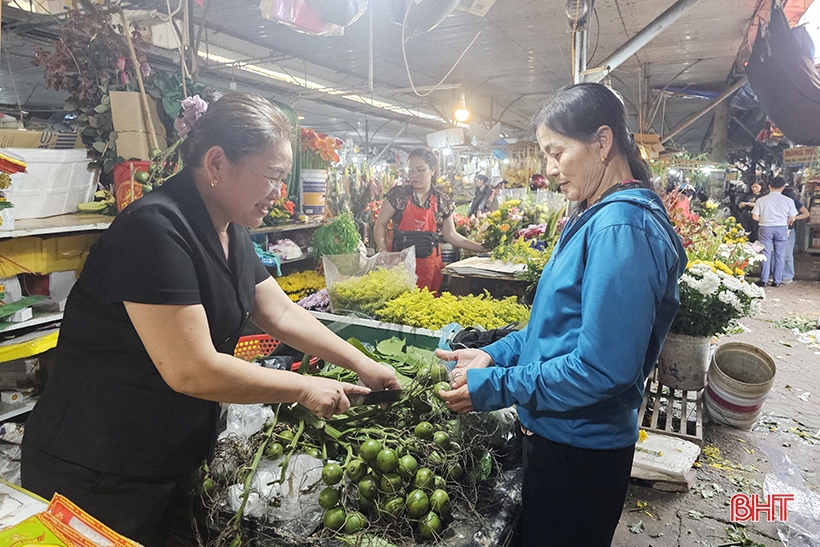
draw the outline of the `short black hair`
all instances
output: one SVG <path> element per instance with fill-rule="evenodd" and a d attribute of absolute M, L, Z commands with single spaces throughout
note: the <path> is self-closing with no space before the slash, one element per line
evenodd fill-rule
<path fill-rule="evenodd" d="M 785 187 L 786 183 L 784 178 L 780 176 L 777 176 L 772 178 L 769 184 L 770 189 L 771 188 L 778 189 Z"/>

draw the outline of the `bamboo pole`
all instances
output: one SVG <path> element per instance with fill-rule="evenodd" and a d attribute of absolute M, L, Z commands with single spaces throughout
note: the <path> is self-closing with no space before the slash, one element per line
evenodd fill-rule
<path fill-rule="evenodd" d="M 148 99 L 141 73 L 141 69 L 132 40 L 129 22 L 123 11 L 121 15 L 130 54 L 131 60 L 134 66 L 143 108 L 143 113 L 146 125 L 148 129 L 152 147 L 159 150 L 159 145 L 149 106 Z"/>

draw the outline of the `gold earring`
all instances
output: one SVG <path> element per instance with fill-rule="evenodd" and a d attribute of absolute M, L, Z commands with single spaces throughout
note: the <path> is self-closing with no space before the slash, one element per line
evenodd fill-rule
<path fill-rule="evenodd" d="M 217 179 L 213 179 L 210 184 L 213 188 L 214 187 L 218 184 L 219 181 Z"/>
<path fill-rule="evenodd" d="M 606 158 L 602 156 L 601 158 L 601 162 L 604 164 L 606 164 Z"/>

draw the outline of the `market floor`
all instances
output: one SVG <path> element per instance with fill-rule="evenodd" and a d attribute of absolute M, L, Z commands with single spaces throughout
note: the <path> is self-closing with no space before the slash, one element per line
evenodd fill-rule
<path fill-rule="evenodd" d="M 733 493 L 762 494 L 765 475 L 784 468 L 782 457 L 787 456 L 807 487 L 816 493 L 820 487 L 820 354 L 820 344 L 801 343 L 792 331 L 781 326 L 784 319 L 799 317 L 816 320 L 820 317 L 820 281 L 798 281 L 790 285 L 766 289 L 766 300 L 761 315 L 741 321 L 748 331 L 719 339 L 719 344 L 733 341 L 749 343 L 763 349 L 776 360 L 777 372 L 772 392 L 764 405 L 761 421 L 749 432 L 711 424 L 706 425 L 696 484 L 688 493 L 663 492 L 635 483 L 630 486 L 621 519 L 612 545 L 656 547 L 782 546 L 775 523 L 748 521 L 746 528 L 731 529 L 729 500 Z M 820 520 L 813 523 L 816 542 L 820 541 Z M 799 517 L 792 511 L 790 522 Z"/>

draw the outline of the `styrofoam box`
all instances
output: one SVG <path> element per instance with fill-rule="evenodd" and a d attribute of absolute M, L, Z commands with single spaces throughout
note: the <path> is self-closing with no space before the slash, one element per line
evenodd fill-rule
<path fill-rule="evenodd" d="M 78 203 L 91 201 L 94 193 L 100 170 L 88 170 L 87 149 L 54 150 L 42 149 L 8 148 L 10 152 L 24 158 L 27 163 L 27 173 L 19 173 L 11 175 L 12 185 L 7 197 L 14 205 L 14 219 L 40 218 L 76 212 Z"/>

